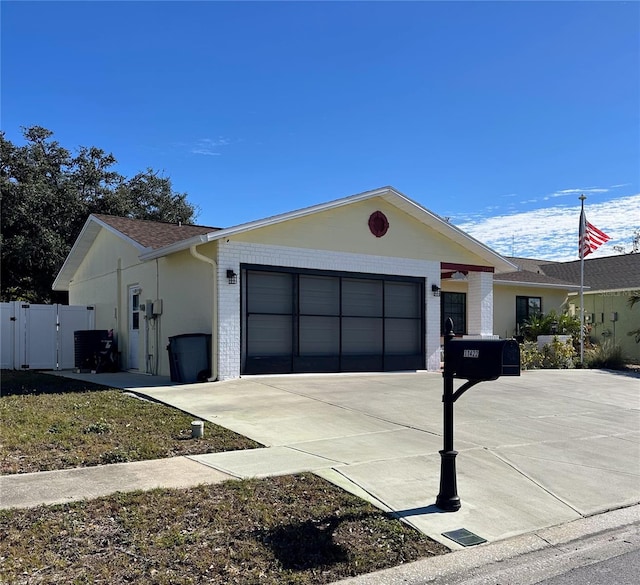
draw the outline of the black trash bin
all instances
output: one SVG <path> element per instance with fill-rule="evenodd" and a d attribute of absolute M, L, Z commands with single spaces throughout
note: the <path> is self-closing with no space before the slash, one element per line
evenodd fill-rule
<path fill-rule="evenodd" d="M 167 348 L 169 356 L 171 382 L 190 383 L 200 381 L 206 381 L 211 375 L 211 334 L 193 333 L 195 334 L 185 334 L 169 337 L 169 344 Z"/>

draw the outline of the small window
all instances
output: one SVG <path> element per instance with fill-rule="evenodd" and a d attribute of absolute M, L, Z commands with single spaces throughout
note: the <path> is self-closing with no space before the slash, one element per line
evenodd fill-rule
<path fill-rule="evenodd" d="M 444 334 L 446 320 L 451 317 L 454 325 L 453 330 L 455 334 L 467 334 L 466 311 L 466 293 L 448 292 L 441 292 L 441 335 Z"/>
<path fill-rule="evenodd" d="M 542 314 L 542 297 L 536 297 L 516 296 L 516 322 L 518 327 L 521 327 L 525 321 L 529 320 L 531 317 Z"/>
<path fill-rule="evenodd" d="M 132 321 L 131 328 L 133 330 L 140 330 L 140 313 L 139 315 L 140 307 L 140 294 L 133 294 L 131 298 L 132 299 L 131 316 Z"/>

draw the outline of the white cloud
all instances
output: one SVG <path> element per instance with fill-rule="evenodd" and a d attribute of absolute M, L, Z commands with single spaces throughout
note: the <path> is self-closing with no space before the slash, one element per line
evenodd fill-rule
<path fill-rule="evenodd" d="M 220 147 L 227 146 L 231 142 L 227 139 L 219 136 L 218 139 L 203 138 L 198 140 L 194 146 L 190 149 L 192 154 L 199 154 L 209 156 L 221 156 Z"/>
<path fill-rule="evenodd" d="M 456 225 L 501 254 L 552 260 L 578 260 L 578 230 L 580 206 L 556 206 L 525 212 L 480 219 L 470 218 L 459 224 L 453 221 Z M 585 210 L 588 220 L 611 237 L 610 241 L 598 249 L 592 256 L 605 256 L 615 254 L 614 245 L 630 247 L 633 232 L 640 227 L 640 193 L 599 203 L 587 204 Z"/>
<path fill-rule="evenodd" d="M 608 193 L 610 189 L 608 188 L 590 187 L 592 188 L 576 188 L 560 190 L 553 193 L 548 196 L 554 198 L 559 197 L 563 197 L 571 195 L 580 194 Z"/>

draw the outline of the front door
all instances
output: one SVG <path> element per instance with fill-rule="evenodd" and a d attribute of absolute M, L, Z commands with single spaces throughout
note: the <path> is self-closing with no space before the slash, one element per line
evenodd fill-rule
<path fill-rule="evenodd" d="M 140 318 L 140 288 L 138 285 L 129 287 L 129 295 L 128 340 L 128 369 L 135 370 L 139 369 L 139 340 Z"/>

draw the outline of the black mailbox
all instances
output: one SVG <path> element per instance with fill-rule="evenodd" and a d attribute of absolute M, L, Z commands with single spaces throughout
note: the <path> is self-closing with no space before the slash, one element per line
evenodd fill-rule
<path fill-rule="evenodd" d="M 445 375 L 470 380 L 485 381 L 494 380 L 502 376 L 520 376 L 520 352 L 518 343 L 514 340 L 498 339 L 451 339 L 446 345 L 445 368 Z"/>

